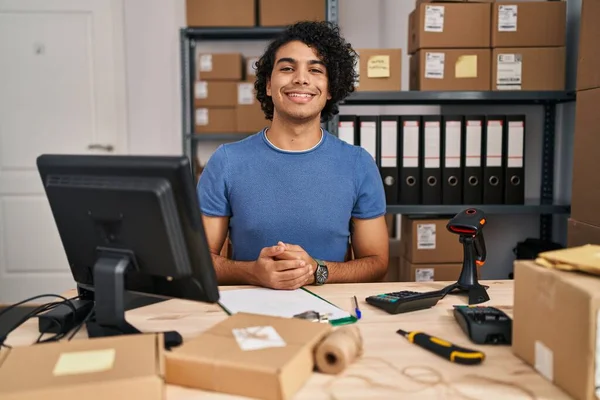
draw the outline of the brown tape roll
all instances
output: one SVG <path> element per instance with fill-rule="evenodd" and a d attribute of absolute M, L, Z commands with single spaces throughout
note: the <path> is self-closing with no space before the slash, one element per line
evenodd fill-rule
<path fill-rule="evenodd" d="M 317 369 L 321 372 L 328 374 L 337 374 L 343 371 L 349 365 L 362 355 L 363 349 L 363 343 L 359 328 L 355 325 L 346 325 L 336 329 L 326 337 L 317 345 L 315 353 L 315 362 Z"/>

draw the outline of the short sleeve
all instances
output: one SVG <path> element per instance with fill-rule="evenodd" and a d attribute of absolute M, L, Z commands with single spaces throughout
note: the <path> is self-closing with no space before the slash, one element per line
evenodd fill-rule
<path fill-rule="evenodd" d="M 386 204 L 385 193 L 381 176 L 378 168 L 373 158 L 364 148 L 360 148 L 356 166 L 357 188 L 358 191 L 352 215 L 353 217 L 363 219 L 370 219 L 386 214 Z"/>
<path fill-rule="evenodd" d="M 231 211 L 229 199 L 228 174 L 228 168 L 227 155 L 224 147 L 221 144 L 213 154 L 202 171 L 197 187 L 197 191 L 201 212 L 206 215 L 211 216 L 231 216 Z"/>

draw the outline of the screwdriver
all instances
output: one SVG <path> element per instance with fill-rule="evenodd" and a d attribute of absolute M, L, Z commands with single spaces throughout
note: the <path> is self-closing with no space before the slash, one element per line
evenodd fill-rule
<path fill-rule="evenodd" d="M 429 335 L 419 331 L 415 331 L 407 332 L 400 329 L 396 332 L 407 339 L 408 341 L 434 353 L 435 354 L 452 362 L 465 365 L 473 365 L 480 364 L 485 358 L 485 354 L 479 351 L 457 346 L 447 341 Z"/>

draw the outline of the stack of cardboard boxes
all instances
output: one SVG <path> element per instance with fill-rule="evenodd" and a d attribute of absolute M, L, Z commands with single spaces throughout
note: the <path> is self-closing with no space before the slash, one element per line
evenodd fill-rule
<path fill-rule="evenodd" d="M 250 27 L 259 26 L 272 27 L 285 26 L 300 20 L 326 20 L 326 0 L 304 0 L 300 1 L 292 0 L 186 0 L 186 18 L 188 27 Z"/>
<path fill-rule="evenodd" d="M 411 56 L 410 65 L 410 90 L 463 90 L 470 91 L 503 90 L 564 90 L 565 80 L 566 1 L 520 0 L 510 2 L 487 0 L 418 0 L 415 9 L 409 16 L 408 29 L 408 52 Z"/>
<path fill-rule="evenodd" d="M 433 281 L 456 281 L 461 273 L 463 258 L 463 247 L 457 235 L 449 232 L 446 227 L 449 219 L 431 219 L 413 218 L 403 215 L 401 222 L 400 257 L 398 277 L 400 281 L 422 282 Z"/>
<path fill-rule="evenodd" d="M 197 60 L 197 79 L 194 86 L 195 128 L 196 134 L 209 133 L 254 133 L 269 125 L 267 121 L 255 96 L 254 86 L 256 57 L 245 57 L 239 53 L 199 53 Z"/>
<path fill-rule="evenodd" d="M 571 214 L 568 229 L 568 247 L 600 243 L 600 175 L 598 171 L 600 164 L 598 154 L 600 147 L 600 53 L 597 46 L 600 41 L 600 25 L 597 20 L 600 15 L 600 0 L 583 0 L 581 11 L 580 28 L 578 52 L 577 91 L 573 160 Z"/>

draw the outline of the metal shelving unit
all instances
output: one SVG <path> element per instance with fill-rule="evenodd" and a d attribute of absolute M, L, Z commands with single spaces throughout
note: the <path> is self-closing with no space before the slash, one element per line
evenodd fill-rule
<path fill-rule="evenodd" d="M 406 105 L 536 105 L 544 107 L 544 129 L 542 139 L 542 171 L 540 193 L 540 198 L 535 204 L 515 205 L 459 205 L 455 206 L 443 205 L 391 205 L 387 207 L 388 213 L 418 215 L 453 215 L 470 206 L 476 207 L 489 214 L 540 214 L 540 238 L 546 240 L 552 240 L 552 220 L 554 215 L 570 213 L 570 205 L 554 205 L 554 186 L 555 129 L 556 109 L 558 104 L 575 101 L 576 97 L 575 92 L 565 91 L 512 91 L 508 92 L 494 91 L 447 91 L 443 92 L 429 91 L 398 91 L 396 92 L 355 92 L 340 105 L 351 106 Z M 337 118 L 328 125 L 332 133 L 337 135 Z"/>
<path fill-rule="evenodd" d="M 552 236 L 552 217 L 556 214 L 570 214 L 570 206 L 553 204 L 555 128 L 556 108 L 558 104 L 575 101 L 575 93 L 564 91 L 512 91 L 508 92 L 494 91 L 473 92 L 469 91 L 449 91 L 445 92 L 425 91 L 400 91 L 398 92 L 355 92 L 341 103 L 342 106 L 425 105 L 539 105 L 544 107 L 544 127 L 542 143 L 542 175 L 539 200 L 536 204 L 514 205 L 474 205 L 489 214 L 521 214 L 540 215 L 540 238 L 550 240 Z M 246 138 L 248 134 L 241 133 L 219 134 L 194 134 L 193 84 L 195 80 L 195 49 L 198 41 L 257 40 L 270 40 L 280 33 L 284 28 L 257 27 L 241 28 L 228 27 L 214 28 L 185 27 L 180 30 L 180 39 L 182 111 L 182 136 L 184 153 L 192 160 L 196 157 L 196 147 L 199 142 L 220 140 L 234 141 Z M 418 215 L 453 215 L 470 205 L 391 205 L 387 207 L 388 213 Z M 327 0 L 327 21 L 338 22 L 338 0 Z M 337 135 L 337 117 L 325 126 L 332 134 Z"/>

